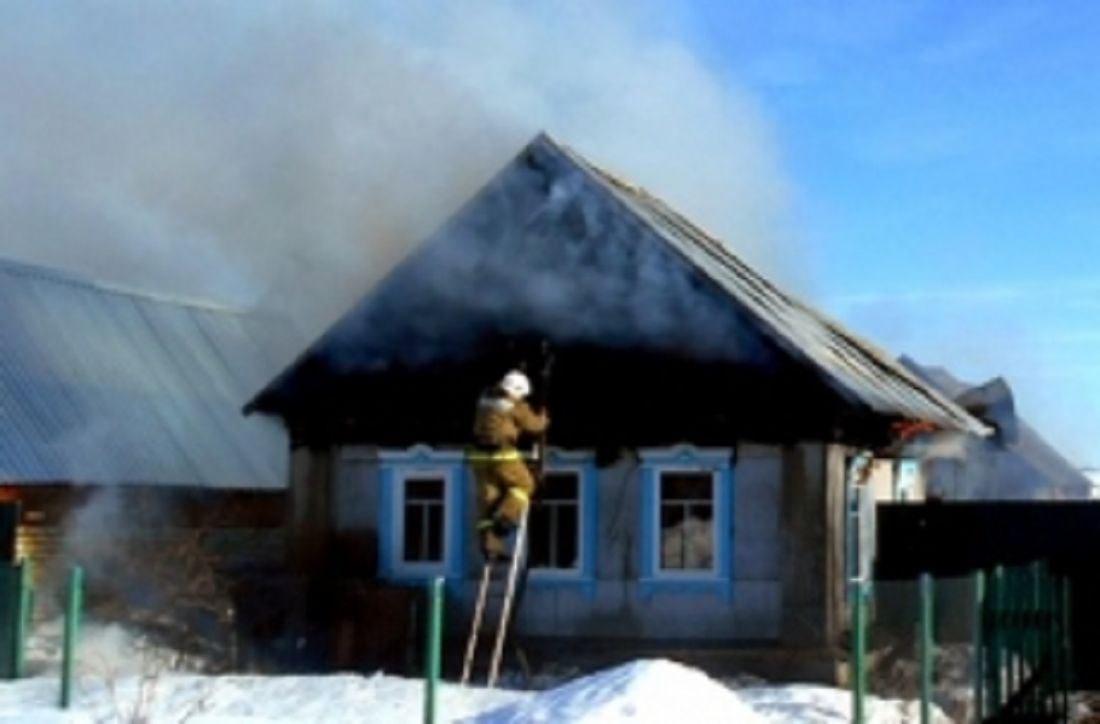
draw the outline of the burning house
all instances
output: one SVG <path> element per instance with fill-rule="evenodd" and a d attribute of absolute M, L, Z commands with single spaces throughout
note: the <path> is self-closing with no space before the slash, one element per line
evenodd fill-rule
<path fill-rule="evenodd" d="M 540 367 L 533 350 L 552 349 L 553 367 L 543 389 L 551 419 L 545 483 L 531 516 L 529 578 L 516 632 L 530 646 L 566 642 L 576 652 L 593 643 L 605 652 L 669 644 L 732 647 L 774 656 L 792 652 L 832 667 L 845 625 L 845 579 L 854 565 L 847 542 L 848 462 L 857 451 L 893 451 L 904 430 L 917 426 L 984 434 L 985 425 L 896 361 L 772 284 L 717 241 L 652 195 L 603 171 L 542 134 L 250 402 L 245 411 L 280 417 L 290 436 L 292 558 L 300 573 L 315 578 L 361 578 L 398 586 L 446 575 L 453 632 L 466 631 L 480 559 L 473 531 L 473 492 L 464 460 L 475 402 L 481 389 L 513 366 Z"/>
<path fill-rule="evenodd" d="M 206 563 L 220 570 L 281 566 L 283 555 L 282 523 L 286 484 L 285 436 L 271 421 L 241 419 L 239 404 L 271 372 L 276 349 L 267 322 L 227 307 L 117 288 L 37 266 L 0 260 L 0 491 L 4 500 L 21 502 L 16 554 L 30 559 L 42 584 L 71 562 L 86 565 L 90 590 L 161 598 L 157 605 L 184 591 L 171 589 L 166 580 L 129 585 L 122 582 L 162 574 L 183 586 L 208 587 Z M 48 606 L 51 597 L 42 594 L 38 601 Z"/>

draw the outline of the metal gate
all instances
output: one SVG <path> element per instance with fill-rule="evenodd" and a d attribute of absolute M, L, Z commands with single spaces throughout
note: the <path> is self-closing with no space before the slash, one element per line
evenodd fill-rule
<path fill-rule="evenodd" d="M 980 637 L 976 661 L 979 668 L 975 695 L 979 719 L 988 722 L 1061 722 L 1069 720 L 1069 692 L 1071 685 L 1070 583 L 1067 577 L 1053 574 L 1045 564 L 1036 563 L 1025 567 L 997 567 L 979 579 Z"/>

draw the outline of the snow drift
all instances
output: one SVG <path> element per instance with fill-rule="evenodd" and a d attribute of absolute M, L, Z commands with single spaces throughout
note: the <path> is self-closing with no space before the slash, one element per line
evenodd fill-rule
<path fill-rule="evenodd" d="M 621 722 L 649 722 L 661 724 L 682 719 L 698 724 L 735 722 L 749 724 L 767 721 L 754 713 L 733 691 L 699 671 L 667 660 L 641 660 L 578 679 L 558 688 L 537 694 L 530 698 L 481 715 L 469 721 L 479 724 L 519 724 L 525 722 L 575 722 L 582 724 Z"/>
<path fill-rule="evenodd" d="M 281 676 L 204 676 L 144 668 L 140 674 L 122 673 L 119 666 L 113 673 L 81 674 L 73 709 L 64 712 L 57 708 L 59 681 L 55 673 L 17 681 L 0 682 L 0 724 L 88 723 L 110 721 L 139 721 L 151 724 L 216 724 L 324 722 L 328 724 L 364 724 L 420 721 L 422 714 L 424 681 L 383 675 Z M 526 722 L 613 724 L 620 722 L 762 723 L 847 724 L 851 717 L 851 692 L 822 686 L 791 686 L 730 688 L 695 669 L 660 659 L 637 661 L 571 681 L 542 692 L 491 690 L 443 683 L 438 698 L 439 721 L 472 724 L 507 724 Z M 917 702 L 867 698 L 868 721 L 877 724 L 914 724 L 920 720 Z M 933 722 L 947 721 L 935 708 Z"/>

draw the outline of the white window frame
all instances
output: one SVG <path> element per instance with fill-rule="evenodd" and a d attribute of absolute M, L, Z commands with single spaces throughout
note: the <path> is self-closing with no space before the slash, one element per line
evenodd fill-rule
<path fill-rule="evenodd" d="M 694 579 L 717 576 L 719 572 L 719 553 L 720 539 L 718 506 L 719 497 L 720 471 L 707 464 L 674 463 L 653 465 L 653 484 L 655 488 L 652 493 L 654 502 L 651 522 L 653 533 L 653 543 L 650 553 L 654 578 L 667 579 Z M 709 568 L 696 568 L 686 569 L 662 567 L 661 513 L 663 504 L 661 493 L 663 475 L 676 473 L 695 474 L 709 474 L 711 485 L 710 503 L 712 510 L 712 549 L 711 564 Z"/>
<path fill-rule="evenodd" d="M 574 567 L 565 568 L 529 567 L 529 577 L 543 579 L 566 578 L 577 578 L 583 574 L 583 565 L 585 560 L 587 542 L 585 532 L 586 511 L 585 488 L 587 484 L 584 465 L 577 463 L 554 464 L 548 460 L 548 466 L 545 471 L 546 475 L 567 473 L 575 476 L 577 483 L 576 489 L 577 493 L 576 505 L 577 513 L 577 555 Z M 547 501 L 540 501 L 539 505 L 547 505 Z"/>

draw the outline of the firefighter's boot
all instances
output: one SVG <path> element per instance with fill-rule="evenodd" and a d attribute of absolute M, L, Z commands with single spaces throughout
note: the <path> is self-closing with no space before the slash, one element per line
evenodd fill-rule
<path fill-rule="evenodd" d="M 478 525 L 481 551 L 485 562 L 508 562 L 510 558 L 507 552 L 506 542 L 507 532 L 494 520 L 481 520 Z"/>

